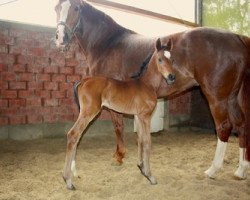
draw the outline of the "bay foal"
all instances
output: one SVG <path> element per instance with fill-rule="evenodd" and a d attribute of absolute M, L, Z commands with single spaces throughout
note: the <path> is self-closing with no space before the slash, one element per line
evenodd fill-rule
<path fill-rule="evenodd" d="M 149 162 L 149 156 L 151 148 L 150 123 L 152 113 L 156 105 L 157 99 L 157 91 L 163 78 L 163 77 L 160 73 L 164 74 L 164 76 L 168 84 L 172 84 L 175 80 L 175 75 L 170 71 L 165 70 L 168 69 L 172 69 L 171 64 L 168 58 L 169 52 L 167 51 L 171 49 L 170 43 L 162 47 L 160 39 L 158 39 L 155 46 L 155 50 L 148 64 L 148 68 L 140 78 L 128 81 L 125 82 L 101 76 L 99 76 L 83 79 L 78 85 L 76 89 L 80 108 L 80 113 L 77 120 L 72 128 L 67 134 L 67 144 L 65 165 L 63 175 L 65 181 L 68 189 L 75 189 L 71 179 L 71 173 L 77 176 L 75 164 L 76 149 L 80 138 L 91 121 L 96 117 L 103 107 L 105 107 L 121 113 L 134 115 L 138 123 L 138 162 L 137 164 L 143 175 L 153 184 L 157 183 L 155 178 L 151 174 Z M 149 79 L 148 76 L 152 77 L 151 73 L 155 74 L 154 79 Z"/>

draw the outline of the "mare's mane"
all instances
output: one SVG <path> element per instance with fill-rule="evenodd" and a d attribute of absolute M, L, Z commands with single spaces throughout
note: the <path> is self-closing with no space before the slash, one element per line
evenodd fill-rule
<path fill-rule="evenodd" d="M 82 27 L 80 27 L 80 32 L 81 30 L 82 35 L 84 35 L 85 31 L 88 36 L 89 43 L 92 47 L 94 46 L 98 46 L 99 51 L 103 51 L 114 46 L 121 41 L 122 41 L 121 38 L 125 37 L 129 34 L 136 34 L 135 32 L 124 27 L 115 22 L 112 18 L 101 11 L 95 8 L 89 4 L 85 2 L 81 7 L 81 23 Z M 91 34 L 89 34 L 89 30 L 96 30 L 91 32 Z"/>

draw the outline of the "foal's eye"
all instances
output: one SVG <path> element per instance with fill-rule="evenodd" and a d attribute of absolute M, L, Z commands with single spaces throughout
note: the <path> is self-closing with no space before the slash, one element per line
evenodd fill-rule
<path fill-rule="evenodd" d="M 159 63 L 162 63 L 162 59 L 160 57 L 158 60 Z"/>

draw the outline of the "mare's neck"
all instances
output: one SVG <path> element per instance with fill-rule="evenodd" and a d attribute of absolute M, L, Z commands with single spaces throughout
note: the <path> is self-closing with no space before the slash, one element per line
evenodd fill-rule
<path fill-rule="evenodd" d="M 152 88 L 156 93 L 159 88 L 163 77 L 159 72 L 157 68 L 157 64 L 155 59 L 153 58 L 154 54 L 151 59 L 146 70 L 142 76 L 138 79 L 141 81 L 146 85 L 151 88 Z"/>
<path fill-rule="evenodd" d="M 107 48 L 111 48 L 117 44 L 125 34 L 133 34 L 134 32 L 123 27 L 116 23 L 111 17 L 100 11 L 96 9 L 88 3 L 84 3 L 81 9 L 81 28 L 77 36 L 87 55 L 89 53 L 94 54 L 98 56 L 104 53 Z"/>

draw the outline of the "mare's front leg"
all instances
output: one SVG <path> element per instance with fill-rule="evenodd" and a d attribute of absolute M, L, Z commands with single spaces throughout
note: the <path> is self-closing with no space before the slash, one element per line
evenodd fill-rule
<path fill-rule="evenodd" d="M 114 155 L 115 161 L 116 159 L 117 164 L 121 165 L 123 163 L 122 159 L 124 158 L 126 151 L 124 141 L 124 136 L 123 132 L 124 128 L 123 119 L 123 115 L 114 111 L 110 110 L 111 118 L 115 129 L 116 137 L 117 146 L 116 151 Z"/>
<path fill-rule="evenodd" d="M 228 118 L 227 103 L 228 102 L 224 102 L 220 103 L 216 102 L 216 105 L 210 105 L 211 113 L 212 113 L 216 128 L 217 138 L 217 145 L 214 158 L 211 167 L 207 170 L 205 172 L 206 175 L 211 178 L 215 178 L 215 176 L 216 172 L 222 168 L 227 145 L 229 136 L 230 136 L 232 128 L 231 124 Z"/>
<path fill-rule="evenodd" d="M 151 119 L 150 115 L 138 116 L 138 141 L 138 166 L 141 171 L 141 172 L 150 182 L 153 185 L 157 184 L 156 178 L 153 176 L 152 176 L 150 168 L 150 164 L 149 159 L 150 161 L 151 143 L 150 124 L 150 119 Z"/>

